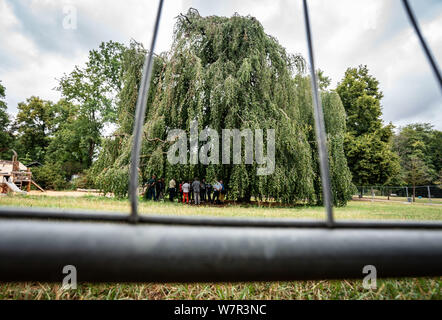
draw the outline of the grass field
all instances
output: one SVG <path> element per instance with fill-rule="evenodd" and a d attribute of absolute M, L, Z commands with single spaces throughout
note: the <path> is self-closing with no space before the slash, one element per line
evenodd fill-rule
<path fill-rule="evenodd" d="M 442 204 L 442 199 L 440 198 L 434 198 L 430 199 L 426 198 L 420 198 L 416 197 L 414 202 L 424 204 L 424 203 L 431 204 Z M 376 200 L 385 200 L 403 202 L 407 202 L 407 198 L 405 197 L 392 197 L 392 195 L 389 199 L 387 196 L 381 196 L 377 195 L 373 197 Z M 368 199 L 372 199 L 372 195 L 365 195 L 365 197 L 368 201 Z"/>
<path fill-rule="evenodd" d="M 80 283 L 77 290 L 63 291 L 59 284 L 25 283 L 0 284 L 0 299 L 442 299 L 442 277 L 436 278 L 419 278 L 378 280 L 378 287 L 374 290 L 367 290 L 362 287 L 362 280 L 274 282 L 267 283 L 181 284 L 89 284 Z M 166 202 L 141 202 L 140 211 L 145 214 L 200 215 L 237 217 L 300 218 L 308 218 L 323 219 L 325 209 L 318 207 L 301 206 L 290 208 L 274 208 L 251 206 L 229 205 L 225 207 L 213 207 L 205 206 L 197 207 Z M 352 201 L 345 207 L 335 209 L 336 219 L 402 219 L 425 220 L 442 220 L 442 206 L 438 204 L 431 205 L 422 203 L 407 204 L 396 202 L 374 202 Z M 90 209 L 104 211 L 129 212 L 128 201 L 102 197 L 86 196 L 78 198 L 68 197 L 23 196 L 0 197 L 0 206 L 35 207 Z"/>

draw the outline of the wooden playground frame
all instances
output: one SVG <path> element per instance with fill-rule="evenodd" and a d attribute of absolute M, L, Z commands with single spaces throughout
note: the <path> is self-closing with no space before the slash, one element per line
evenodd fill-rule
<path fill-rule="evenodd" d="M 31 191 L 31 185 L 33 185 L 42 192 L 46 191 L 32 179 L 32 174 L 31 169 L 26 167 L 17 160 L 17 153 L 13 150 L 11 150 L 13 153 L 12 161 L 0 160 L 0 164 L 4 167 L 13 169 L 8 171 L 8 169 L 4 172 L 0 172 L 0 193 L 18 192 L 12 189 L 10 184 L 12 183 L 16 185 L 18 189 L 22 190 L 23 187 L 26 186 L 26 191 L 29 192 Z"/>

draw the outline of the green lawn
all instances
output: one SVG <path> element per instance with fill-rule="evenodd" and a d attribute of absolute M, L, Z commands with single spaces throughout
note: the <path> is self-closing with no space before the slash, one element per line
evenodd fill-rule
<path fill-rule="evenodd" d="M 263 205 L 259 207 L 255 205 L 226 205 L 225 207 L 203 206 L 198 207 L 176 203 L 176 202 L 140 202 L 140 211 L 144 214 L 189 215 L 204 215 L 209 216 L 232 217 L 305 218 L 323 219 L 325 215 L 324 209 L 320 207 L 303 206 L 274 208 Z M 442 220 L 442 205 L 419 203 L 408 204 L 395 202 L 350 201 L 346 207 L 335 208 L 336 219 L 404 219 L 427 220 Z M 128 200 L 91 196 L 86 196 L 78 198 L 70 197 L 24 196 L 9 196 L 0 198 L 0 206 L 35 207 L 62 208 L 106 211 L 129 212 L 129 204 Z"/>
<path fill-rule="evenodd" d="M 0 299 L 442 299 L 442 277 L 434 278 L 390 279 L 378 281 L 378 288 L 374 290 L 367 290 L 362 287 L 362 280 L 273 282 L 268 283 L 204 284 L 206 283 L 190 284 L 80 284 L 78 290 L 64 291 L 60 289 L 60 284 L 24 283 L 0 284 Z M 324 218 L 324 209 L 319 207 L 298 206 L 291 208 L 275 208 L 251 206 L 229 205 L 225 207 L 191 206 L 174 203 L 141 202 L 140 211 L 145 214 L 204 215 L 213 216 L 244 217 L 312 218 L 319 219 Z M 335 209 L 335 214 L 338 219 L 404 219 L 427 220 L 442 220 L 442 206 L 419 203 L 409 204 L 397 203 L 352 201 L 345 207 Z M 105 211 L 129 212 L 128 201 L 109 198 L 88 196 L 78 198 L 68 197 L 24 196 L 0 196 L 0 206 L 37 207 L 90 209 Z"/>
<path fill-rule="evenodd" d="M 416 203 L 420 203 L 425 204 L 423 203 L 432 204 L 442 204 L 442 199 L 440 198 L 435 198 L 429 199 L 426 197 L 424 198 L 420 198 L 416 197 L 415 200 Z M 385 200 L 401 202 L 406 202 L 408 201 L 406 197 L 400 197 L 390 196 L 390 199 L 386 196 L 375 195 L 374 198 L 376 200 Z M 372 199 L 372 195 L 365 195 L 364 198 L 368 200 Z"/>

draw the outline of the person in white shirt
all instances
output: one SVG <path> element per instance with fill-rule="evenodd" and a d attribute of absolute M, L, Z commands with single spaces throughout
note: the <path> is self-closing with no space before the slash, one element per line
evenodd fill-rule
<path fill-rule="evenodd" d="M 182 185 L 183 195 L 183 203 L 185 202 L 189 203 L 189 199 L 190 185 L 188 182 L 186 182 Z"/>

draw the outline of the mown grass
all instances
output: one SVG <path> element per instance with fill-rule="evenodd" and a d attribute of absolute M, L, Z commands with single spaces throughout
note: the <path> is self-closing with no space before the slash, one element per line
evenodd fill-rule
<path fill-rule="evenodd" d="M 323 207 L 305 206 L 270 208 L 265 204 L 261 206 L 251 205 L 226 205 L 225 207 L 203 206 L 198 207 L 176 203 L 177 202 L 140 202 L 140 212 L 144 214 L 187 215 L 198 215 L 227 217 L 294 218 L 306 218 L 323 219 L 325 214 Z M 442 220 L 442 205 L 419 203 L 408 204 L 400 202 L 390 202 L 350 201 L 347 206 L 336 208 L 335 213 L 337 219 L 402 219 L 425 220 Z M 71 197 L 25 196 L 12 196 L 0 197 L 0 206 L 33 207 L 41 207 L 63 209 L 74 209 L 123 212 L 129 213 L 129 202 L 125 200 L 93 196 L 86 196 L 77 198 Z"/>
<path fill-rule="evenodd" d="M 378 289 L 368 290 L 363 288 L 361 280 L 325 281 L 312 281 L 253 283 L 229 283 L 211 284 L 207 283 L 187 284 L 129 284 L 125 283 L 109 284 L 93 284 L 79 283 L 77 290 L 63 290 L 59 284 L 33 283 L 12 283 L 0 284 L 0 299 L 19 299 L 56 300 L 60 299 L 87 300 L 141 299 L 156 300 L 160 299 L 211 300 L 219 299 L 228 300 L 234 299 L 239 300 L 260 299 L 264 300 L 275 299 L 283 300 L 296 299 L 308 300 L 325 299 L 356 299 L 360 300 L 375 299 L 442 299 L 442 278 L 412 278 L 408 279 L 396 279 L 378 280 Z"/>
<path fill-rule="evenodd" d="M 419 278 L 378 280 L 378 287 L 374 290 L 367 290 L 362 287 L 362 275 L 360 280 L 275 282 L 263 283 L 233 283 L 211 284 L 207 283 L 185 284 L 128 284 L 124 283 L 112 284 L 93 284 L 79 283 L 77 290 L 62 290 L 59 284 L 33 283 L 0 283 L 0 299 L 442 299 L 442 277 L 434 278 Z M 319 207 L 299 206 L 291 208 L 274 208 L 251 206 L 229 205 L 225 207 L 214 207 L 204 206 L 198 207 L 166 202 L 141 202 L 140 211 L 145 214 L 198 215 L 239 217 L 315 218 L 321 220 L 324 216 L 324 209 Z M 442 206 L 417 203 L 413 204 L 351 201 L 346 207 L 336 208 L 335 214 L 338 219 L 402 219 L 425 220 L 442 220 Z M 129 201 L 101 197 L 87 196 L 78 198 L 35 196 L 8 196 L 0 198 L 0 206 L 37 207 L 44 207 L 64 209 L 82 209 L 114 212 L 129 212 Z"/>
<path fill-rule="evenodd" d="M 416 197 L 415 200 L 416 203 L 420 203 L 425 204 L 423 203 L 429 204 L 433 204 L 431 203 L 438 204 L 442 204 L 442 199 L 440 198 L 436 198 L 428 199 L 427 197 L 421 198 Z M 379 200 L 385 200 L 401 202 L 406 202 L 408 201 L 406 197 L 392 197 L 391 195 L 389 199 L 387 196 L 381 196 L 375 195 L 377 196 L 373 197 L 374 199 Z M 365 198 L 368 199 L 372 199 L 372 195 L 366 195 Z"/>

